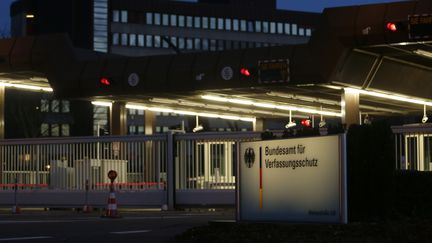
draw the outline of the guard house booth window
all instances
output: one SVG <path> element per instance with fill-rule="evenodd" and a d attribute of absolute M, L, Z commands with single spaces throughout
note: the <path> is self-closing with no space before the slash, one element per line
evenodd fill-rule
<path fill-rule="evenodd" d="M 402 126 L 392 127 L 393 131 L 395 134 L 396 167 L 398 169 L 404 170 L 427 171 L 432 171 L 432 124 L 423 124 L 415 126 L 414 124 Z M 424 129 L 419 129 L 419 127 Z"/>

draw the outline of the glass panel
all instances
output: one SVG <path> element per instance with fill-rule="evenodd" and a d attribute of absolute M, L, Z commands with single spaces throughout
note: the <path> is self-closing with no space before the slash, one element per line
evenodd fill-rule
<path fill-rule="evenodd" d="M 161 39 L 162 47 L 165 48 L 169 48 L 169 44 L 168 43 L 165 39 L 165 37 L 164 39 L 161 35 Z"/>
<path fill-rule="evenodd" d="M 136 126 L 132 125 L 130 126 L 129 127 L 129 134 L 135 134 L 136 132 Z"/>
<path fill-rule="evenodd" d="M 255 31 L 257 32 L 261 32 L 261 21 L 255 21 Z"/>
<path fill-rule="evenodd" d="M 113 33 L 112 38 L 112 44 L 114 45 L 118 45 L 119 43 L 119 33 Z"/>
<path fill-rule="evenodd" d="M 250 32 L 254 32 L 254 23 L 252 21 L 248 21 L 247 24 L 247 31 Z"/>
<path fill-rule="evenodd" d="M 118 10 L 114 10 L 112 11 L 113 17 L 113 22 L 119 22 L 120 18 L 120 14 Z"/>
<path fill-rule="evenodd" d="M 225 19 L 225 29 L 229 31 L 231 30 L 231 19 Z"/>
<path fill-rule="evenodd" d="M 152 25 L 153 23 L 153 13 L 146 13 L 146 24 Z"/>
<path fill-rule="evenodd" d="M 179 27 L 184 27 L 185 25 L 185 17 L 182 15 L 177 16 L 179 17 L 178 22 Z"/>
<path fill-rule="evenodd" d="M 305 35 L 304 28 L 299 28 L 299 35 L 304 36 Z"/>
<path fill-rule="evenodd" d="M 307 28 L 309 29 L 306 29 L 306 36 L 311 36 L 311 29 Z"/>
<path fill-rule="evenodd" d="M 208 17 L 202 17 L 202 28 L 207 29 L 208 29 Z"/>
<path fill-rule="evenodd" d="M 169 15 L 167 14 L 163 14 L 162 17 L 162 25 L 164 26 L 168 26 L 169 24 Z"/>
<path fill-rule="evenodd" d="M 161 18 L 160 20 L 161 17 L 159 13 L 155 13 L 154 16 L 154 24 L 156 25 L 160 25 L 161 23 Z"/>
<path fill-rule="evenodd" d="M 285 23 L 284 26 L 285 34 L 289 34 L 287 35 L 291 34 L 290 28 L 291 28 L 289 23 Z"/>
<path fill-rule="evenodd" d="M 283 34 L 284 32 L 283 27 L 283 23 L 277 23 L 277 33 L 279 34 Z"/>
<path fill-rule="evenodd" d="M 210 40 L 210 50 L 212 51 L 216 51 L 216 40 Z"/>
<path fill-rule="evenodd" d="M 407 168 L 411 170 L 417 170 L 417 162 L 418 164 L 417 157 L 417 137 L 407 137 Z"/>
<path fill-rule="evenodd" d="M 268 33 L 269 31 L 269 23 L 265 21 L 263 23 L 262 30 L 264 33 Z"/>
<path fill-rule="evenodd" d="M 144 126 L 138 126 L 138 134 L 144 134 Z"/>
<path fill-rule="evenodd" d="M 174 45 L 176 48 L 177 46 L 177 37 L 171 37 L 170 40 L 173 46 Z"/>
<path fill-rule="evenodd" d="M 138 36 L 138 46 L 143 47 L 145 44 L 144 35 L 140 34 Z"/>
<path fill-rule="evenodd" d="M 218 47 L 218 50 L 221 50 L 219 51 L 224 50 L 224 40 L 218 40 L 218 45 L 217 43 Z"/>
<path fill-rule="evenodd" d="M 210 29 L 216 29 L 216 18 L 212 17 L 210 19 Z"/>
<path fill-rule="evenodd" d="M 129 37 L 129 45 L 132 46 L 136 46 L 136 34 L 130 34 Z"/>
<path fill-rule="evenodd" d="M 234 31 L 238 31 L 239 29 L 239 20 L 238 19 L 234 19 L 233 22 L 233 26 L 232 26 Z"/>
<path fill-rule="evenodd" d="M 246 31 L 246 20 L 241 20 L 240 23 L 240 30 L 242 31 Z"/>
<path fill-rule="evenodd" d="M 121 13 L 121 22 L 123 23 L 127 23 L 128 21 L 128 12 L 124 10 L 122 10 Z"/>
<path fill-rule="evenodd" d="M 45 99 L 42 99 L 41 102 L 41 112 L 49 112 L 49 105 L 50 101 Z"/>
<path fill-rule="evenodd" d="M 270 33 L 276 33 L 276 23 L 274 22 L 270 22 Z"/>
<path fill-rule="evenodd" d="M 194 27 L 197 28 L 201 28 L 201 17 L 196 16 L 195 18 L 194 16 Z"/>
<path fill-rule="evenodd" d="M 192 16 L 187 16 L 186 19 L 186 26 L 189 27 L 193 27 L 193 20 Z"/>
<path fill-rule="evenodd" d="M 224 19 L 222 18 L 218 18 L 218 25 L 217 29 L 219 30 L 223 30 L 224 28 Z"/>
<path fill-rule="evenodd" d="M 153 47 L 153 36 L 151 35 L 146 35 L 146 47 Z"/>
<path fill-rule="evenodd" d="M 51 136 L 57 136 L 61 135 L 59 133 L 59 125 L 57 124 L 52 124 L 51 127 Z"/>
<path fill-rule="evenodd" d="M 62 100 L 62 107 L 61 111 L 64 113 L 66 113 L 70 112 L 70 102 L 67 100 Z"/>
<path fill-rule="evenodd" d="M 255 46 L 258 48 L 262 47 L 262 43 L 258 42 L 254 44 L 256 45 Z"/>
<path fill-rule="evenodd" d="M 292 24 L 292 35 L 297 35 L 297 32 L 298 28 L 297 24 Z"/>
<path fill-rule="evenodd" d="M 161 46 L 161 37 L 159 36 L 154 36 L 154 47 L 156 48 L 160 48 Z"/>
<path fill-rule="evenodd" d="M 121 45 L 126 46 L 128 43 L 128 35 L 126 33 L 122 33 L 121 36 Z"/>
<path fill-rule="evenodd" d="M 41 136 L 49 136 L 49 124 L 43 123 L 41 125 Z"/>
<path fill-rule="evenodd" d="M 170 25 L 173 26 L 177 26 L 177 15 L 173 14 L 171 15 L 170 16 Z"/>

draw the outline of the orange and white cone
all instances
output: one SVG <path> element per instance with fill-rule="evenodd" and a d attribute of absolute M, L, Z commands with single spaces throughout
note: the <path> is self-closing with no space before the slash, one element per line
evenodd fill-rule
<path fill-rule="evenodd" d="M 116 199 L 114 189 L 113 185 L 112 187 L 111 185 L 107 208 L 103 217 L 116 218 L 121 217 L 118 215 Z"/>

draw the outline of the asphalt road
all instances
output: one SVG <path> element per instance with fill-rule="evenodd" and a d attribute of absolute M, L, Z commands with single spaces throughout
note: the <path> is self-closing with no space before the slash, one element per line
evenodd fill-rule
<path fill-rule="evenodd" d="M 204 210 L 189 212 L 184 211 L 166 212 L 120 212 L 123 218 L 101 218 L 99 213 L 86 214 L 70 211 L 55 212 L 51 211 L 28 212 L 24 211 L 18 215 L 13 215 L 4 211 L 0 212 L 0 242 L 94 242 L 163 242 L 188 229 L 200 225 L 204 225 L 213 220 L 231 220 L 235 217 L 233 211 L 220 211 L 212 212 Z"/>

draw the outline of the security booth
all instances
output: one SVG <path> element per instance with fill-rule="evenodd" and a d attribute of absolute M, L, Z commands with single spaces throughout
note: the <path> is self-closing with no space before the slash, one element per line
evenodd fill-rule
<path fill-rule="evenodd" d="M 395 135 L 395 168 L 402 170 L 427 171 L 432 171 L 432 124 L 428 123 L 422 123 L 418 124 L 409 124 L 401 126 L 393 126 L 392 130 Z"/>

